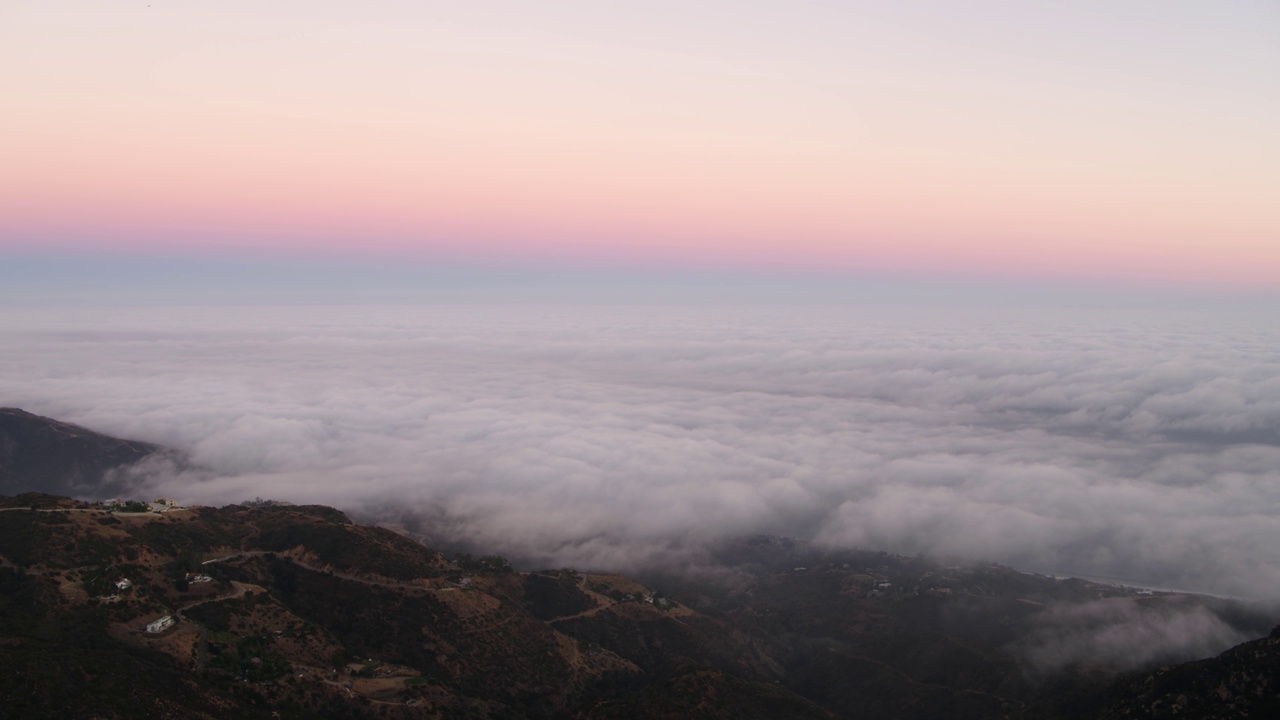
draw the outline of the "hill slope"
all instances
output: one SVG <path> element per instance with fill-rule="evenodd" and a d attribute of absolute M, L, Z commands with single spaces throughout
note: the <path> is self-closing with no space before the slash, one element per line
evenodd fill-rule
<path fill-rule="evenodd" d="M 1110 691 L 1111 701 L 1103 718 L 1185 718 L 1191 720 L 1223 720 L 1247 717 L 1280 717 L 1280 626 L 1266 637 L 1236 646 L 1216 657 L 1130 676 L 1117 682 Z"/>
<path fill-rule="evenodd" d="M 135 463 L 163 450 L 159 446 L 137 441 L 121 440 L 73 425 L 12 408 L 0 408 L 0 494 L 12 495 L 25 492 L 41 492 L 59 495 L 102 497 L 127 491 L 128 487 L 122 479 L 112 477 L 111 471 Z"/>
<path fill-rule="evenodd" d="M 1236 702 L 1262 708 L 1250 659 L 1209 661 L 1106 687 L 1115 670 L 1075 665 L 1046 678 L 1030 678 L 1018 650 L 1040 627 L 1046 607 L 1054 603 L 1111 602 L 1158 614 L 1201 601 L 1177 595 L 1158 597 L 1077 581 L 1057 581 L 992 566 L 943 568 L 929 560 L 876 553 L 816 551 L 795 543 L 779 558 L 776 539 L 752 539 L 733 551 L 754 573 L 745 589 L 672 582 L 669 595 L 627 577 L 561 570 L 518 573 L 499 557 L 446 556 L 384 528 L 357 525 L 336 509 L 314 506 L 232 506 L 128 514 L 49 495 L 0 498 L 0 702 L 22 717 L 288 717 L 517 718 L 1045 718 L 1096 717 L 1109 701 L 1120 718 L 1132 699 L 1147 708 L 1217 696 L 1223 683 Z M 177 623 L 153 634 L 146 626 L 167 615 Z M 799 556 L 810 565 L 789 567 Z"/>
<path fill-rule="evenodd" d="M 0 524 L 0 699 L 24 716 L 199 717 L 269 708 L 285 717 L 831 717 L 828 713 L 774 681 L 777 670 L 756 640 L 726 624 L 664 599 L 644 602 L 654 592 L 624 578 L 559 571 L 519 574 L 498 557 L 445 557 L 386 529 L 355 525 L 336 509 L 302 506 L 198 508 L 156 513 L 117 513 L 60 499 L 29 495 L 1 503 Z M 158 634 L 147 632 L 146 625 L 166 615 L 178 621 Z M 614 588 L 626 588 L 631 599 L 616 599 Z M 675 698 L 661 687 L 681 689 Z"/>

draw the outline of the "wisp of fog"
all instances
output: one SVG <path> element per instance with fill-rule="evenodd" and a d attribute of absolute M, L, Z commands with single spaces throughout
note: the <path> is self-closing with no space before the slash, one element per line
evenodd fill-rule
<path fill-rule="evenodd" d="M 633 570 L 689 559 L 715 541 L 760 531 L 790 534 L 822 544 L 1001 561 L 1022 569 L 1272 599 L 1280 597 L 1280 346 L 1265 318 L 1226 313 L 998 311 L 812 307 L 542 307 L 437 305 L 388 307 L 254 307 L 0 310 L 0 402 L 115 435 L 161 443 L 187 453 L 196 470 L 152 474 L 152 490 L 193 503 L 227 503 L 258 496 L 339 506 L 363 516 L 414 523 L 434 538 L 473 544 L 533 564 Z"/>

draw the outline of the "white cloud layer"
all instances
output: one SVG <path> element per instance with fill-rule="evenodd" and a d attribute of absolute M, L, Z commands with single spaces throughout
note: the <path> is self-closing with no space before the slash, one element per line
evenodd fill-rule
<path fill-rule="evenodd" d="M 1124 669 L 1152 666 L 1164 662 L 1184 662 L 1191 659 L 1208 657 L 1253 638 L 1230 625 L 1210 609 L 1198 604 L 1156 603 L 1141 609 L 1129 599 L 1112 599 L 1076 604 L 1064 603 L 1049 607 L 1038 621 L 1038 626 L 1014 647 L 1040 674 L 1047 675 L 1072 665 L 1107 666 Z"/>
<path fill-rule="evenodd" d="M 259 495 L 432 520 L 432 536 L 465 540 L 540 564 L 634 568 L 683 556 L 710 540 L 757 531 L 783 532 L 831 544 L 991 559 L 1027 569 L 1280 599 L 1280 346 L 1271 317 L 1230 314 L 995 312 L 812 308 L 637 308 L 424 306 L 371 307 L 0 310 L 0 402 L 114 434 L 174 446 L 214 472 L 210 478 L 167 477 L 158 488 L 189 501 L 220 503 Z"/>

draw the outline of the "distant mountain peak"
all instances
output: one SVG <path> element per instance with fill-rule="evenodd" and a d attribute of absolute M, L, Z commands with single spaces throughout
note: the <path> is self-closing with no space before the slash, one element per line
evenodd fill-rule
<path fill-rule="evenodd" d="M 111 471 L 132 465 L 150 456 L 164 451 L 163 447 L 150 443 L 116 438 L 73 424 L 34 414 L 19 408 L 3 407 L 0 411 L 0 494 L 12 495 L 31 491 L 74 496 L 101 496 L 115 493 L 124 489 Z"/>

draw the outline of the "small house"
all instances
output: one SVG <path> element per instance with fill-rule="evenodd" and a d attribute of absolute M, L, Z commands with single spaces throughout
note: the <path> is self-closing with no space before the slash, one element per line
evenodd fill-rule
<path fill-rule="evenodd" d="M 174 625 L 176 621 L 172 616 L 166 615 L 151 623 L 146 626 L 146 632 L 153 634 L 157 634 Z"/>

